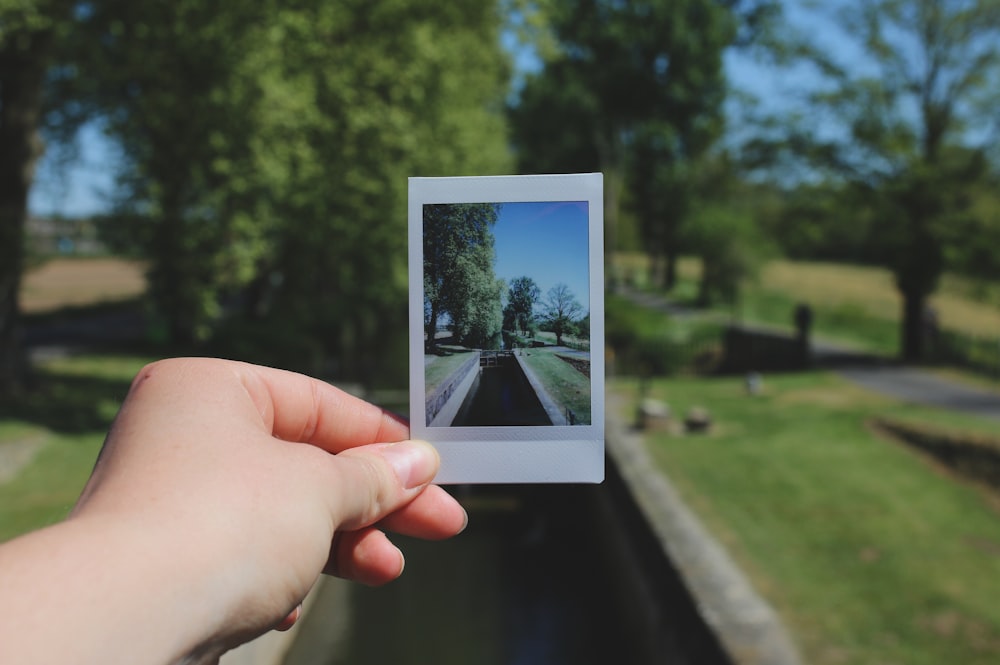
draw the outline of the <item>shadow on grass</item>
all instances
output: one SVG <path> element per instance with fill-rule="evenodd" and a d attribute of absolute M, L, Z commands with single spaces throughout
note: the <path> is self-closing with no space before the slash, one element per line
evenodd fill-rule
<path fill-rule="evenodd" d="M 130 386 L 130 380 L 90 376 L 39 369 L 32 371 L 29 386 L 15 393 L 7 395 L 0 402 L 0 419 L 18 420 L 43 426 L 55 432 L 66 434 L 80 434 L 107 430 Z"/>

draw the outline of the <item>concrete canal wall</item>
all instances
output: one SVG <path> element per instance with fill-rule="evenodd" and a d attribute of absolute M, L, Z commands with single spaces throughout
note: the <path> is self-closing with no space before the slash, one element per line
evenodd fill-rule
<path fill-rule="evenodd" d="M 705 530 L 649 456 L 644 441 L 613 415 L 624 411 L 610 394 L 608 398 L 607 471 L 605 484 L 587 487 L 586 500 L 573 508 L 584 511 L 599 539 L 605 565 L 592 574 L 612 581 L 614 611 L 623 613 L 634 658 L 629 663 L 670 663 L 674 665 L 801 665 L 796 649 L 774 611 L 756 593 L 719 544 Z M 222 665 L 281 665 L 296 636 L 295 629 L 288 633 L 272 633 L 224 657 Z M 589 580 L 581 578 L 579 584 L 586 586 Z"/>
<path fill-rule="evenodd" d="M 429 395 L 425 399 L 425 409 L 428 426 L 449 426 L 454 419 L 473 384 L 478 374 L 480 366 L 480 351 L 476 352 Z"/>

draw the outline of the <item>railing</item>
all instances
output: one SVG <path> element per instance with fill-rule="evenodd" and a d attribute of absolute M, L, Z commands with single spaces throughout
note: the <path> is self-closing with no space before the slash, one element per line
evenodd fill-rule
<path fill-rule="evenodd" d="M 500 366 L 502 360 L 512 358 L 514 354 L 512 350 L 482 350 L 480 357 L 480 367 Z"/>

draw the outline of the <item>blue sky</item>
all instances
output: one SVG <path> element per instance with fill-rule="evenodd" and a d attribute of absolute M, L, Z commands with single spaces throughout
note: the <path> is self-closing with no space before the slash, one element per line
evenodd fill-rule
<path fill-rule="evenodd" d="M 496 276 L 508 282 L 517 277 L 530 276 L 540 288 L 543 301 L 551 288 L 561 282 L 567 285 L 585 310 L 589 312 L 589 219 L 587 202 L 522 202 L 518 203 L 504 203 L 493 231 L 497 258 L 495 268 Z"/>

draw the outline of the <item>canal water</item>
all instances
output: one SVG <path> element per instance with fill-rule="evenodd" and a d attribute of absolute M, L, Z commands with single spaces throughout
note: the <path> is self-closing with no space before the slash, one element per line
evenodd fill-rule
<path fill-rule="evenodd" d="M 543 426 L 552 424 L 534 390 L 515 359 L 509 358 L 501 360 L 500 365 L 480 368 L 480 372 L 451 426 Z"/>
<path fill-rule="evenodd" d="M 394 538 L 406 555 L 406 570 L 400 579 L 376 590 L 336 580 L 325 585 L 305 617 L 284 665 L 470 665 L 600 665 L 638 662 L 627 611 L 613 563 L 607 559 L 600 529 L 595 528 L 588 506 L 597 486 L 481 486 L 456 490 L 471 516 L 467 531 L 450 541 L 430 543 L 404 538 Z"/>

